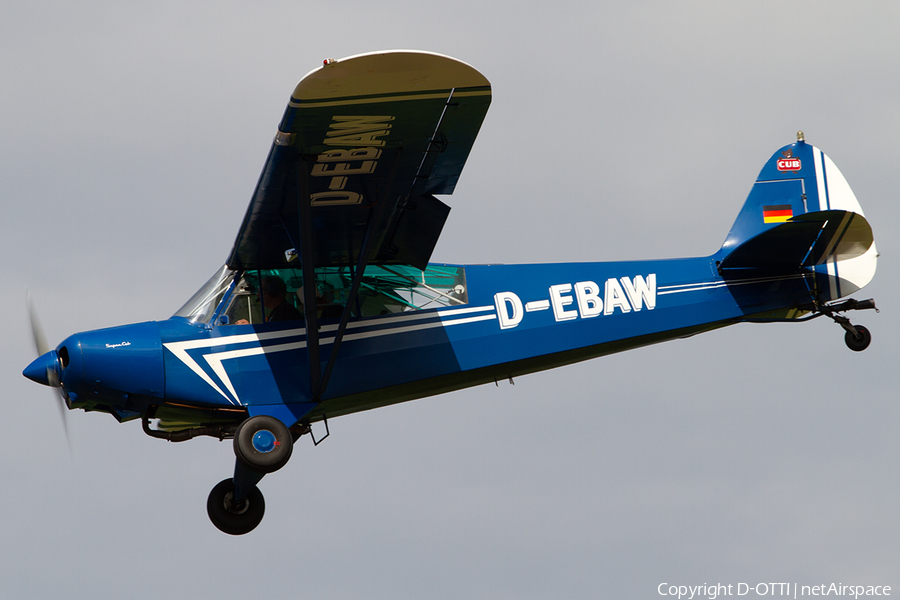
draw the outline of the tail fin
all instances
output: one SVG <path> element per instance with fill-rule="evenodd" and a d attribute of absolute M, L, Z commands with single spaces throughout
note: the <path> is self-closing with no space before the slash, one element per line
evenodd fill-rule
<path fill-rule="evenodd" d="M 870 282 L 875 273 L 877 254 L 871 229 L 855 196 L 841 173 L 828 156 L 802 140 L 778 150 L 763 167 L 737 219 L 723 244 L 719 266 L 723 275 L 747 275 L 749 270 L 770 274 L 815 273 L 815 294 L 820 302 L 832 300 L 852 294 Z"/>

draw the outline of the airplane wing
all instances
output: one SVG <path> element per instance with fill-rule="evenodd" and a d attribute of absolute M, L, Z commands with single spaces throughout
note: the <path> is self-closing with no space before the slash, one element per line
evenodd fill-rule
<path fill-rule="evenodd" d="M 491 83 L 473 67 L 446 56 L 422 52 L 394 51 L 360 55 L 337 61 L 329 60 L 299 81 L 289 102 L 227 264 L 233 268 L 278 268 L 304 247 L 317 268 L 358 264 L 364 243 L 369 250 L 363 261 L 372 264 L 408 264 L 424 270 L 450 209 L 433 195 L 452 193 L 491 101 Z"/>

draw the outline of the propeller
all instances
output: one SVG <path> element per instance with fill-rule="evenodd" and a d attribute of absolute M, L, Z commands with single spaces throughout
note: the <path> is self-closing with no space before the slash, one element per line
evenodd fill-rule
<path fill-rule="evenodd" d="M 49 348 L 45 335 L 30 295 L 28 294 L 28 308 L 34 346 L 38 357 L 26 370 L 26 375 L 34 379 L 34 370 L 44 370 L 36 375 L 44 374 L 44 380 L 39 382 L 52 387 L 58 388 L 57 402 L 67 443 L 71 452 L 71 443 L 69 435 L 67 420 L 67 408 L 60 382 L 58 359 L 55 352 Z M 46 355 L 52 352 L 51 356 Z"/>

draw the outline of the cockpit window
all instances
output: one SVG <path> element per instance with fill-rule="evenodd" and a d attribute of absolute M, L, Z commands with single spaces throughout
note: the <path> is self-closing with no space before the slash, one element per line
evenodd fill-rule
<path fill-rule="evenodd" d="M 237 272 L 223 265 L 185 304 L 173 315 L 186 318 L 192 322 L 208 323 L 225 294 L 233 283 Z"/>
<path fill-rule="evenodd" d="M 175 315 L 186 318 L 193 322 L 208 324 L 216 313 L 221 324 L 255 324 L 275 320 L 301 320 L 303 312 L 303 281 L 301 268 L 253 270 L 242 272 L 231 270 L 226 266 L 219 270 Z M 449 265 L 429 264 L 425 270 L 401 265 L 369 265 L 366 269 L 356 298 L 351 307 L 352 317 L 367 317 L 443 307 L 461 306 L 468 302 L 464 267 Z M 340 319 L 349 298 L 354 272 L 350 267 L 324 267 L 315 270 L 317 319 Z M 273 297 L 289 306 L 273 306 Z M 266 305 L 267 294 L 259 294 L 260 289 L 271 292 L 268 296 L 270 305 Z M 277 290 L 267 290 L 275 282 Z"/>
<path fill-rule="evenodd" d="M 359 294 L 359 302 L 362 316 L 371 316 L 402 312 L 465 305 L 468 301 L 464 267 L 449 265 L 429 264 L 424 271 L 409 266 L 395 265 L 371 265 L 366 268 Z M 325 282 L 338 280 L 348 293 L 351 282 L 349 274 L 325 273 Z M 322 271 L 338 271 L 333 268 Z"/>

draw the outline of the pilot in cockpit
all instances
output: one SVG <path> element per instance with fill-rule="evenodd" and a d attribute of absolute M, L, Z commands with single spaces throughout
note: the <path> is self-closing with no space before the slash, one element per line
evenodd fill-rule
<path fill-rule="evenodd" d="M 267 313 L 266 322 L 303 320 L 303 314 L 287 300 L 287 292 L 285 283 L 280 277 L 273 275 L 262 279 L 258 294 Z M 249 324 L 248 320 L 242 318 L 233 322 L 237 325 Z"/>
<path fill-rule="evenodd" d="M 276 276 L 268 276 L 262 279 L 260 289 L 263 305 L 268 312 L 267 321 L 283 321 L 302 320 L 303 316 L 301 312 L 288 301 L 286 295 L 286 285 L 280 277 Z"/>

